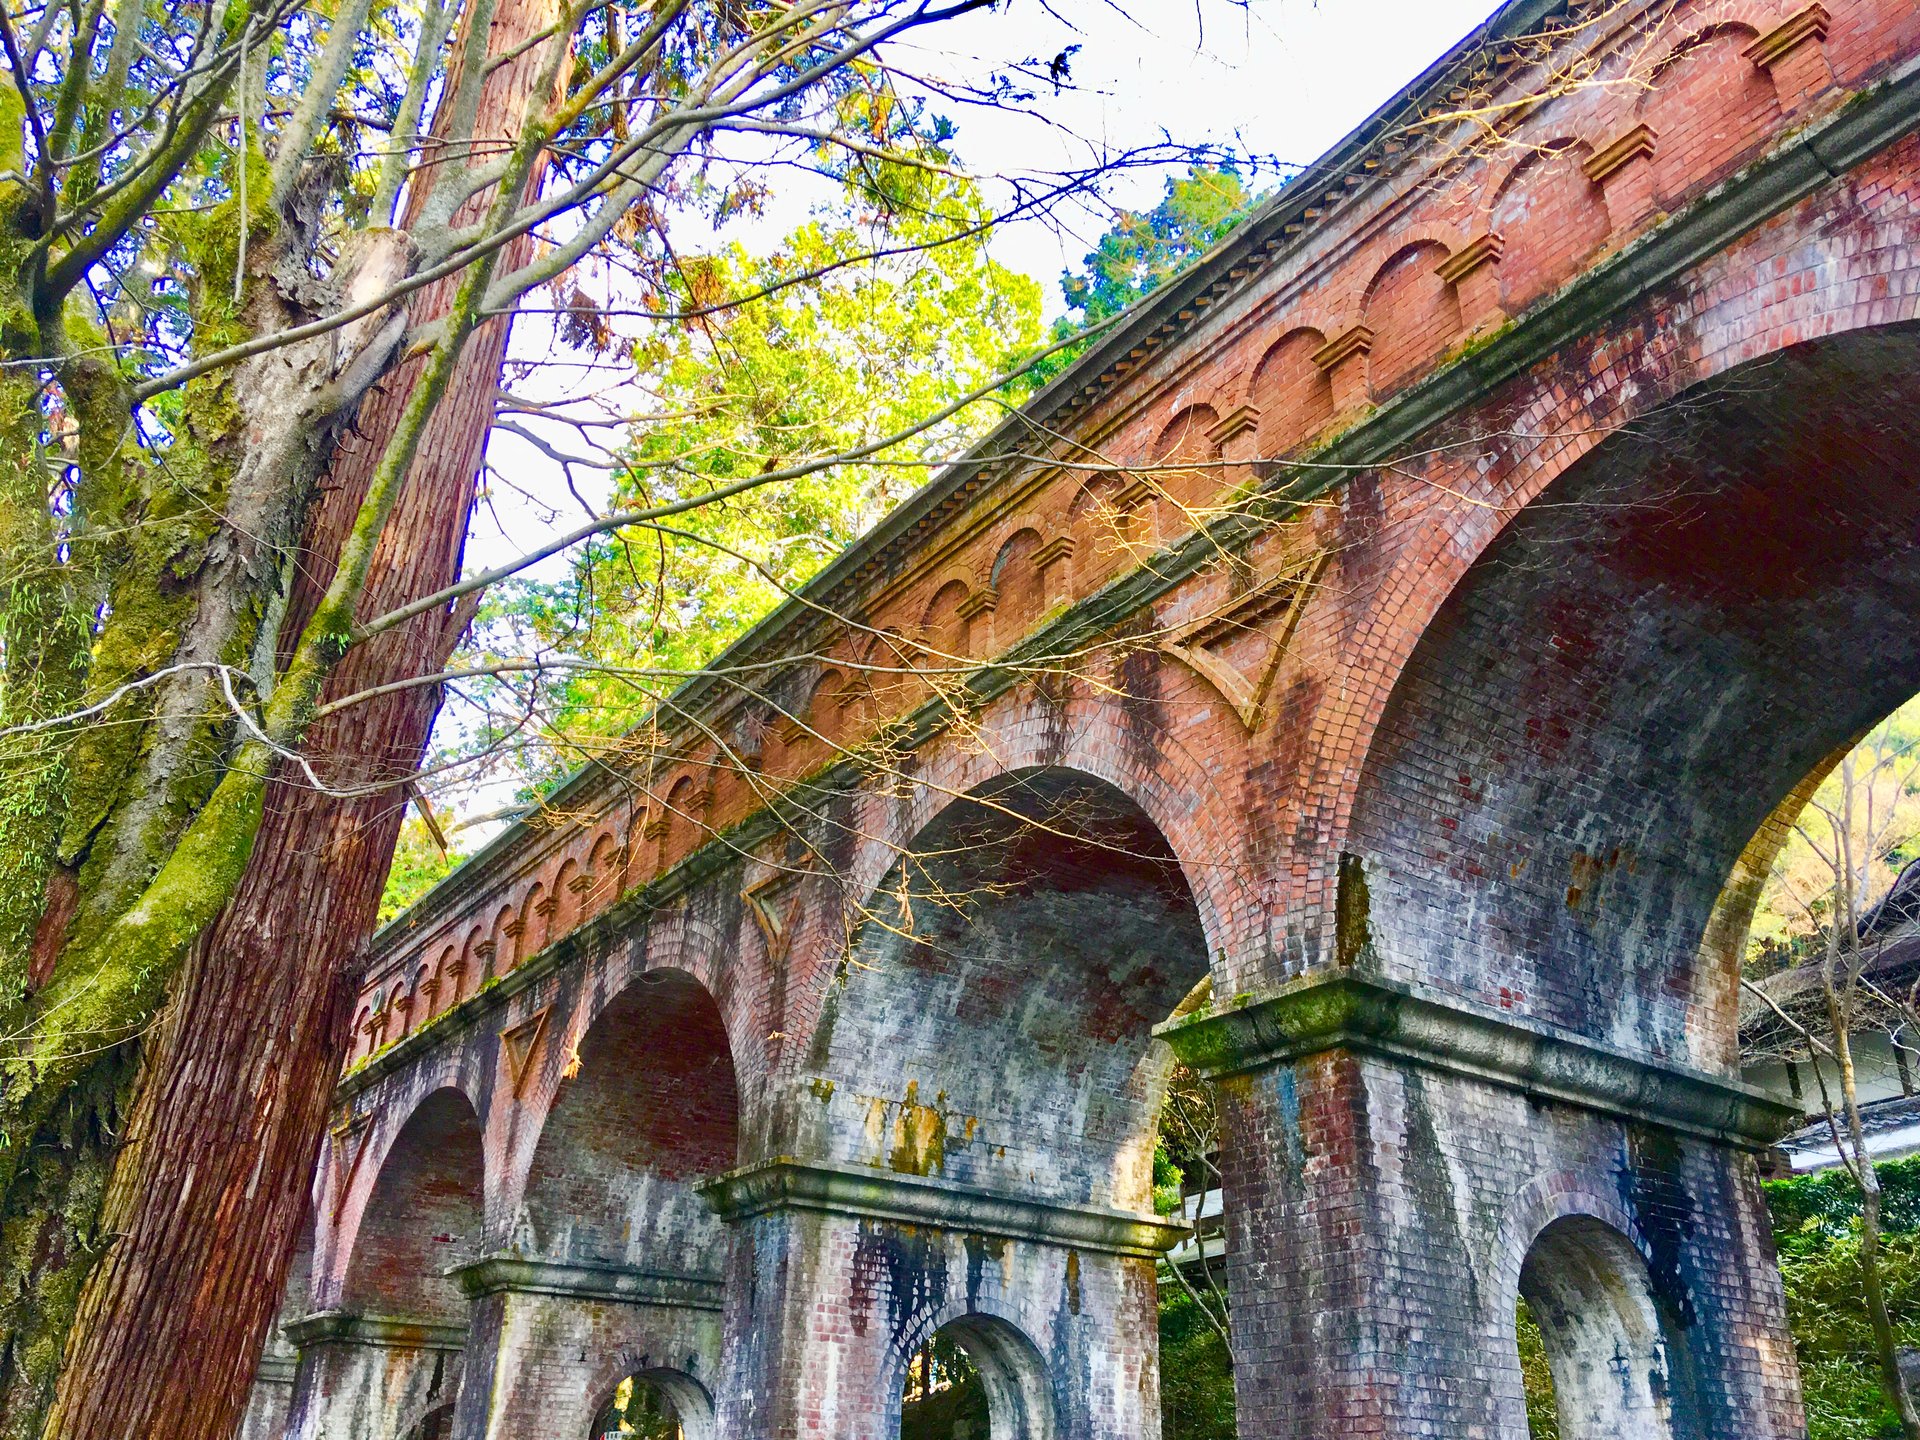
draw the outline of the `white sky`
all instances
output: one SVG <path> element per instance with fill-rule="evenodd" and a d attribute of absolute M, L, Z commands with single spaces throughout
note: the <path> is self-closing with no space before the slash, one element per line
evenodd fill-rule
<path fill-rule="evenodd" d="M 956 123 L 955 150 L 970 170 L 985 175 L 1085 168 L 1096 145 L 1117 151 L 1162 141 L 1215 145 L 1296 166 L 1315 160 L 1493 11 L 1493 0 L 1252 0 L 1246 8 L 1216 0 L 1009 0 L 999 11 L 983 11 L 919 35 L 912 48 L 892 51 L 896 63 L 935 77 L 976 82 L 992 68 L 1050 57 L 1075 44 L 1070 87 L 1055 96 L 1046 85 L 1024 113 L 939 102 L 931 107 Z M 490 464 L 512 484 L 490 486 L 490 509 L 478 515 L 468 546 L 468 569 L 495 567 L 582 518 L 555 464 L 517 436 L 496 431 L 489 445 Z M 1063 309 L 1058 280 L 1063 269 L 1076 268 L 1112 218 L 1110 209 L 1083 209 L 1001 227 L 992 241 L 997 260 L 1042 282 L 1048 319 Z M 751 246 L 785 235 L 822 196 L 795 185 L 740 237 Z M 1108 201 L 1139 210 L 1158 202 L 1167 172 L 1140 171 L 1121 177 L 1108 187 Z M 566 364 L 551 365 L 523 390 L 549 398 L 610 383 Z M 555 362 L 546 325 L 528 316 L 516 329 L 515 354 Z M 463 795 L 461 808 L 473 814 L 506 802 L 498 786 Z M 574 472 L 589 500 L 599 503 L 606 485 Z M 529 573 L 558 579 L 568 572 L 558 557 Z M 547 430 L 561 448 L 578 451 L 574 437 Z M 1271 186 L 1274 175 L 1254 175 L 1256 189 Z"/>

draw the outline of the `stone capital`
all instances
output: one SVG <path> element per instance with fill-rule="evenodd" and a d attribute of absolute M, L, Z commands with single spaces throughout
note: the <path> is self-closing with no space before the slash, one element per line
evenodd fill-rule
<path fill-rule="evenodd" d="M 302 1349 L 326 1343 L 376 1348 L 458 1352 L 465 1347 L 468 1327 L 401 1317 L 331 1310 L 313 1313 L 284 1325 L 281 1332 L 293 1346 Z"/>
<path fill-rule="evenodd" d="M 722 1218 L 734 1223 L 779 1210 L 796 1210 L 894 1222 L 1155 1259 L 1188 1236 L 1188 1227 L 1129 1211 L 1030 1198 L 934 1178 L 904 1175 L 870 1167 L 778 1157 L 724 1173 L 698 1187 L 700 1194 Z"/>
<path fill-rule="evenodd" d="M 1483 1081 L 1544 1101 L 1558 1102 L 1745 1148 L 1762 1149 L 1801 1122 L 1799 1106 L 1738 1080 L 1640 1056 L 1518 1016 L 1486 1010 L 1450 996 L 1341 971 L 1311 975 L 1226 1010 L 1165 1023 L 1155 1030 L 1189 1066 L 1209 1078 L 1245 1073 L 1335 1049 L 1362 1053 Z"/>
<path fill-rule="evenodd" d="M 501 1293 L 557 1297 L 620 1303 L 659 1305 L 719 1312 L 723 1302 L 722 1281 L 710 1277 L 648 1271 L 620 1265 L 562 1262 L 501 1251 L 448 1271 L 471 1299 Z"/>

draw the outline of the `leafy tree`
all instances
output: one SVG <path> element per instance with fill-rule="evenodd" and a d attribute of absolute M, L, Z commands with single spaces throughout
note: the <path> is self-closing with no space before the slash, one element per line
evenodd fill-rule
<path fill-rule="evenodd" d="M 1234 230 L 1265 197 L 1249 190 L 1238 170 L 1230 164 L 1193 164 L 1184 176 L 1168 177 L 1162 201 L 1148 212 L 1120 211 L 1113 225 L 1085 257 L 1081 272 L 1063 272 L 1060 283 L 1069 311 L 1055 322 L 1050 338 L 1064 341 L 1086 327 L 1115 316 L 1175 276 Z M 1064 370 L 1083 347 L 1073 347 L 1041 360 L 1032 373 L 1038 385 Z"/>
<path fill-rule="evenodd" d="M 961 398 L 990 385 L 1039 339 L 1039 287 L 989 258 L 990 218 L 975 184 L 952 176 L 895 174 L 877 191 L 869 175 L 848 184 L 843 207 L 818 213 L 769 254 L 755 256 L 739 245 L 684 262 L 662 290 L 665 305 L 701 317 L 655 328 L 634 348 L 633 359 L 651 410 L 622 449 L 611 503 L 617 510 L 676 504 L 719 493 L 813 455 L 847 453 L 899 436 L 855 465 L 827 467 L 781 487 L 702 504 L 672 526 L 615 532 L 588 549 L 566 583 L 526 586 L 499 599 L 481 627 L 476 666 L 534 647 L 570 658 L 539 702 L 550 749 L 512 752 L 534 790 L 631 728 L 663 698 L 928 478 L 931 466 L 995 423 L 1025 388 L 1018 378 L 995 399 L 935 418 Z M 486 727 L 503 735 L 525 709 L 526 696 L 503 688 L 486 696 Z"/>

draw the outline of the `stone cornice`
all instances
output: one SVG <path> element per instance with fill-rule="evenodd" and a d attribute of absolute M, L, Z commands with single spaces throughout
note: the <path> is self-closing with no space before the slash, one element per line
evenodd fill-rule
<path fill-rule="evenodd" d="M 567 1263 L 499 1251 L 449 1272 L 470 1298 L 502 1293 L 546 1296 L 619 1303 L 654 1305 L 719 1312 L 722 1307 L 723 1289 L 720 1280 L 702 1276 L 654 1272 L 623 1266 L 587 1263 Z"/>
<path fill-rule="evenodd" d="M 1645 1058 L 1520 1017 L 1488 1010 L 1448 997 L 1343 971 L 1311 976 L 1227 1011 L 1168 1022 L 1155 1030 L 1187 1064 L 1208 1078 L 1237 1074 L 1337 1049 L 1390 1058 L 1520 1091 L 1532 1099 L 1558 1102 L 1758 1150 L 1801 1123 L 1800 1108 L 1756 1087 L 1698 1070 Z"/>
<path fill-rule="evenodd" d="M 699 1192 L 722 1218 L 734 1223 L 776 1210 L 800 1210 L 930 1227 L 1154 1259 L 1188 1236 L 1186 1227 L 1134 1212 L 1053 1202 L 871 1168 L 779 1157 L 729 1172 L 699 1186 Z"/>
<path fill-rule="evenodd" d="M 468 1327 L 390 1316 L 363 1314 L 334 1310 L 314 1313 L 283 1325 L 282 1334 L 297 1348 L 303 1349 L 322 1344 L 343 1344 L 369 1347 L 457 1352 L 465 1347 Z"/>
<path fill-rule="evenodd" d="M 1235 512 L 1080 601 L 977 674 L 969 686 L 983 702 L 1013 683 L 1033 656 L 1066 654 L 1174 588 L 1206 563 L 1245 544 L 1260 530 L 1340 485 L 1340 477 L 1378 462 L 1479 395 L 1521 373 L 1602 320 L 1672 280 L 1920 126 L 1920 63 L 1909 62 L 1832 112 L 1801 128 L 1740 172 L 1513 320 L 1497 334 L 1388 400 L 1313 454 L 1311 470 L 1272 466 L 1266 505 Z M 375 937 L 375 952 L 393 954 L 416 932 L 427 932 L 472 891 L 485 888 L 511 851 L 531 837 L 526 825 L 509 828 Z M 669 898 L 779 829 L 777 802 L 696 851 L 677 871 L 657 878 L 595 918 L 596 931 L 617 915 L 630 926 L 636 911 Z M 419 1029 L 345 1078 L 341 1093 L 348 1096 L 394 1066 L 381 1063 L 427 1032 Z M 936 701 L 896 724 L 905 744 L 938 728 L 946 705 Z M 477 999 L 497 1004 L 534 980 L 523 965 Z M 859 767 L 844 760 L 802 786 L 814 795 L 840 772 L 855 781 Z M 735 657 L 764 640 L 791 601 L 727 653 Z M 573 801 L 596 769 L 589 766 L 555 794 Z M 693 681 L 674 703 L 681 708 L 698 704 Z M 472 999 L 432 1023 L 472 1013 Z"/>

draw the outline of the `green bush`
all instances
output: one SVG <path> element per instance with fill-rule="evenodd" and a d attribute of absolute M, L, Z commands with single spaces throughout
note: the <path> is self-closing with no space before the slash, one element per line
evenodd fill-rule
<path fill-rule="evenodd" d="M 1883 1389 L 1864 1304 L 1859 1255 L 1860 1193 L 1847 1172 L 1836 1169 L 1763 1184 L 1780 1259 L 1789 1323 L 1800 1365 L 1811 1440 L 1886 1440 L 1899 1432 Z M 1231 1365 L 1226 1347 L 1189 1297 L 1170 1282 L 1160 1288 L 1161 1385 L 1164 1440 L 1231 1440 L 1236 1435 Z M 1883 1194 L 1882 1277 L 1901 1344 L 1920 1347 L 1920 1156 L 1878 1165 Z M 1522 1305 L 1518 1334 L 1532 1440 L 1555 1440 L 1559 1432 L 1542 1337 Z"/>
<path fill-rule="evenodd" d="M 1163 1440 L 1236 1440 L 1237 1433 L 1231 1360 L 1227 1347 L 1197 1304 L 1171 1279 L 1161 1285 L 1159 1322 L 1162 1424 Z"/>

